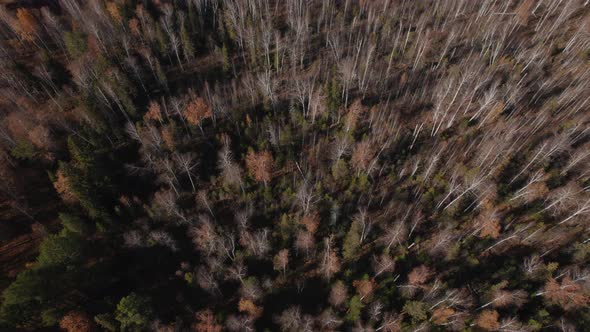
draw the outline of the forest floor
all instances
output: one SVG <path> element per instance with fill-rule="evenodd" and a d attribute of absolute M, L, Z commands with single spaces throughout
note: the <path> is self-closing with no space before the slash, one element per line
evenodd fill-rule
<path fill-rule="evenodd" d="M 37 167 L 24 167 L 18 170 L 19 184 L 23 192 L 17 201 L 6 199 L 0 201 L 0 232 L 2 232 L 0 239 L 0 279 L 12 278 L 26 267 L 27 263 L 34 261 L 38 253 L 39 244 L 47 232 L 55 229 L 59 224 L 57 214 L 61 205 L 44 170 Z M 0 292 L 6 286 L 0 282 Z M 23 201 L 28 202 L 27 206 L 22 205 Z M 18 210 L 23 209 L 29 216 Z M 15 204 L 21 204 L 16 209 Z"/>

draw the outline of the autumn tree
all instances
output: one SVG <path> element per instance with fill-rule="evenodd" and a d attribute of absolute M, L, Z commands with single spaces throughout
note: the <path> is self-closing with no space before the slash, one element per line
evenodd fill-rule
<path fill-rule="evenodd" d="M 243 171 L 239 165 L 235 161 L 232 153 L 230 149 L 229 138 L 227 138 L 218 154 L 218 168 L 221 170 L 224 183 L 229 186 L 238 186 L 243 189 L 243 182 L 242 177 Z"/>
<path fill-rule="evenodd" d="M 78 311 L 70 311 L 60 320 L 59 324 L 60 328 L 68 332 L 90 332 L 95 330 L 95 325 L 91 318 L 86 314 L 82 312 Z"/>
<path fill-rule="evenodd" d="M 275 270 L 280 271 L 282 272 L 284 277 L 286 274 L 286 270 L 289 260 L 289 250 L 287 249 L 283 249 L 278 252 L 278 253 L 273 259 L 273 265 Z"/>
<path fill-rule="evenodd" d="M 238 308 L 240 312 L 244 312 L 254 319 L 259 318 L 262 314 L 263 309 L 257 306 L 254 302 L 250 300 L 245 298 L 241 298 L 238 305 Z"/>
<path fill-rule="evenodd" d="M 433 311 L 431 319 L 432 322 L 437 325 L 444 325 L 449 321 L 450 317 L 454 315 L 455 314 L 455 310 L 453 308 L 449 307 L 439 307 Z"/>
<path fill-rule="evenodd" d="M 369 301 L 371 295 L 376 287 L 376 285 L 374 281 L 370 279 L 363 279 L 359 280 L 354 280 L 353 285 L 357 291 L 360 297 L 361 302 L 363 300 Z"/>
<path fill-rule="evenodd" d="M 312 233 L 305 231 L 301 230 L 296 234 L 295 239 L 294 245 L 298 252 L 299 251 L 303 251 L 307 257 L 309 257 L 315 247 L 315 240 Z"/>
<path fill-rule="evenodd" d="M 384 273 L 393 271 L 395 266 L 395 261 L 389 254 L 383 253 L 381 255 L 373 257 L 372 264 L 374 273 L 374 277 L 376 277 Z"/>
<path fill-rule="evenodd" d="M 476 325 L 484 330 L 493 331 L 497 330 L 500 326 L 499 320 L 499 315 L 497 311 L 493 310 L 483 310 L 479 315 L 476 320 Z"/>
<path fill-rule="evenodd" d="M 254 152 L 253 150 L 249 150 L 246 159 L 246 166 L 250 175 L 254 179 L 259 182 L 263 182 L 265 187 L 272 177 L 273 162 L 274 163 L 272 156 L 270 152 L 265 150 L 258 152 Z"/>
<path fill-rule="evenodd" d="M 36 19 L 28 9 L 24 8 L 18 8 L 16 12 L 18 23 L 18 32 L 20 37 L 24 40 L 33 42 L 36 37 L 39 27 L 38 23 Z"/>
<path fill-rule="evenodd" d="M 550 278 L 545 284 L 543 292 L 538 293 L 538 295 L 543 295 L 548 300 L 561 306 L 565 309 L 568 310 L 580 307 L 584 307 L 590 303 L 590 296 L 586 295 L 587 290 L 585 290 L 579 281 L 573 280 L 569 275 L 565 275 L 560 284 L 555 278 Z"/>
<path fill-rule="evenodd" d="M 325 237 L 324 240 L 324 251 L 320 265 L 320 267 L 325 278 L 329 280 L 333 275 L 340 271 L 341 265 L 340 260 L 334 247 L 333 246 L 331 237 Z"/>
<path fill-rule="evenodd" d="M 223 326 L 217 324 L 215 317 L 212 311 L 208 309 L 199 311 L 195 314 L 196 322 L 192 326 L 193 330 L 200 332 L 220 332 L 223 330 Z"/>
<path fill-rule="evenodd" d="M 317 230 L 320 223 L 320 218 L 318 213 L 314 211 L 303 216 L 301 220 L 300 221 L 301 224 L 305 226 L 306 230 L 310 233 L 314 235 Z"/>
<path fill-rule="evenodd" d="M 408 281 L 411 285 L 415 286 L 419 286 L 423 285 L 432 277 L 433 273 L 427 266 L 423 265 L 422 265 L 413 269 L 408 275 Z"/>
<path fill-rule="evenodd" d="M 203 98 L 194 96 L 191 97 L 183 112 L 183 116 L 190 125 L 199 126 L 202 132 L 202 122 L 206 119 L 211 118 L 213 114 L 211 107 L 207 104 Z"/>
<path fill-rule="evenodd" d="M 348 297 L 348 292 L 345 284 L 341 281 L 336 281 L 332 286 L 330 292 L 329 298 L 328 299 L 330 303 L 331 304 L 335 307 L 339 307 L 345 302 Z"/>
<path fill-rule="evenodd" d="M 148 108 L 148 110 L 143 117 L 144 121 L 153 121 L 162 122 L 163 118 L 162 117 L 162 113 L 161 108 L 159 103 L 155 101 L 150 101 Z"/>

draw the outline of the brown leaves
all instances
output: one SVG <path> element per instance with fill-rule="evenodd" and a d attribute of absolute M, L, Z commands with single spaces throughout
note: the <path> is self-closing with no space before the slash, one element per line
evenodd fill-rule
<path fill-rule="evenodd" d="M 49 149 L 53 147 L 52 140 L 50 130 L 46 126 L 40 125 L 36 125 L 30 132 L 29 130 L 28 136 L 31 142 L 37 147 L 43 149 Z"/>
<path fill-rule="evenodd" d="M 486 204 L 485 208 L 479 215 L 475 223 L 475 227 L 478 227 L 479 231 L 479 237 L 483 238 L 488 236 L 493 239 L 497 239 L 500 235 L 501 231 L 501 227 L 498 216 L 497 212 L 490 206 Z"/>
<path fill-rule="evenodd" d="M 278 252 L 278 254 L 274 257 L 273 261 L 273 265 L 275 270 L 280 271 L 284 274 L 289 261 L 289 250 L 287 249 L 283 249 Z"/>
<path fill-rule="evenodd" d="M 318 213 L 316 212 L 312 212 L 303 216 L 303 217 L 300 221 L 301 224 L 305 226 L 306 230 L 312 234 L 316 232 L 320 222 L 320 218 Z"/>
<path fill-rule="evenodd" d="M 88 315 L 82 312 L 76 311 L 70 311 L 61 319 L 59 324 L 60 328 L 68 332 L 87 332 L 95 330 L 95 324 Z"/>
<path fill-rule="evenodd" d="M 584 307 L 590 303 L 590 297 L 584 293 L 584 290 L 581 285 L 572 280 L 569 276 L 565 276 L 562 281 L 561 284 L 552 277 L 545 285 L 543 295 L 551 302 L 558 304 L 566 310 L 578 307 Z"/>
<path fill-rule="evenodd" d="M 437 325 L 441 325 L 447 323 L 450 317 L 454 314 L 455 314 L 455 310 L 449 307 L 440 307 L 433 311 L 431 319 L 432 322 Z"/>
<path fill-rule="evenodd" d="M 132 34 L 137 36 L 141 36 L 140 23 L 138 19 L 137 18 L 133 18 L 129 21 L 128 26 Z"/>
<path fill-rule="evenodd" d="M 519 308 L 522 307 L 527 300 L 528 295 L 525 291 L 519 290 L 512 291 L 497 289 L 492 293 L 493 299 L 493 306 L 497 308 L 505 307 L 509 305 L 514 305 Z"/>
<path fill-rule="evenodd" d="M 38 24 L 36 18 L 32 15 L 28 9 L 22 8 L 18 8 L 16 14 L 18 22 L 18 31 L 21 38 L 28 41 L 33 41 L 37 32 L 38 28 Z"/>
<path fill-rule="evenodd" d="M 199 97 L 193 97 L 186 107 L 183 115 L 187 121 L 192 125 L 196 125 L 201 126 L 203 120 L 212 117 L 212 110 L 210 106 L 205 102 L 203 98 Z"/>
<path fill-rule="evenodd" d="M 363 279 L 361 280 L 357 280 L 353 281 L 353 285 L 357 291 L 357 292 L 360 296 L 361 301 L 362 300 L 368 300 L 372 294 L 376 286 L 375 282 L 372 280 L 367 279 Z"/>
<path fill-rule="evenodd" d="M 418 286 L 422 285 L 428 281 L 431 277 L 433 274 L 431 270 L 426 266 L 425 265 L 421 265 L 421 266 L 415 268 L 410 272 L 408 276 L 408 283 L 414 286 Z"/>
<path fill-rule="evenodd" d="M 329 299 L 329 303 L 333 305 L 334 307 L 338 307 L 342 305 L 346 300 L 348 298 L 348 294 L 346 286 L 341 281 L 337 281 L 332 287 L 330 292 Z"/>
<path fill-rule="evenodd" d="M 56 179 L 53 183 L 53 185 L 56 190 L 61 197 L 64 202 L 69 203 L 74 203 L 78 200 L 75 195 L 71 190 L 66 176 L 65 176 L 61 170 L 57 170 Z"/>
<path fill-rule="evenodd" d="M 531 13 L 530 9 L 535 2 L 534 0 L 523 0 L 516 10 L 516 15 L 520 24 L 523 25 L 527 25 L 528 20 Z"/>
<path fill-rule="evenodd" d="M 368 171 L 372 161 L 376 153 L 376 149 L 374 145 L 371 141 L 367 140 L 363 140 L 363 141 L 355 145 L 351 158 L 351 163 L 357 172 L 364 171 Z"/>
<path fill-rule="evenodd" d="M 256 152 L 250 150 L 246 157 L 246 166 L 250 175 L 258 182 L 262 182 L 266 185 L 268 181 L 270 181 L 272 176 L 273 160 L 272 156 L 270 152 L 265 150 L 264 151 Z"/>
<path fill-rule="evenodd" d="M 114 2 L 109 2 L 106 4 L 106 8 L 108 12 L 111 17 L 115 22 L 120 23 L 122 22 L 122 17 L 120 13 L 119 9 L 116 3 Z"/>
<path fill-rule="evenodd" d="M 480 233 L 480 237 L 485 237 L 489 236 L 493 239 L 497 239 L 499 237 L 500 233 L 501 227 L 498 221 L 494 219 L 487 219 L 483 221 L 482 227 Z"/>
<path fill-rule="evenodd" d="M 240 312 L 244 312 L 248 314 L 250 316 L 254 318 L 258 318 L 262 315 L 263 309 L 254 304 L 251 300 L 243 298 L 241 298 L 238 305 L 238 308 Z"/>
<path fill-rule="evenodd" d="M 309 232 L 301 230 L 297 233 L 294 245 L 297 250 L 304 251 L 307 256 L 309 256 L 310 252 L 314 247 L 315 245 L 315 241 L 313 236 L 314 235 Z"/>
<path fill-rule="evenodd" d="M 206 216 L 203 215 L 199 217 L 199 222 L 195 225 L 190 227 L 188 231 L 189 238 L 191 238 L 195 248 L 208 254 L 209 254 L 216 250 L 218 239 L 219 238 L 210 219 Z"/>
<path fill-rule="evenodd" d="M 477 326 L 486 330 L 490 330 L 491 331 L 496 330 L 500 327 L 500 323 L 498 322 L 499 316 L 498 312 L 494 310 L 484 310 L 478 317 L 476 321 Z"/>
<path fill-rule="evenodd" d="M 218 324 L 217 323 L 213 314 L 211 310 L 207 309 L 208 310 L 203 310 L 196 313 L 196 322 L 192 326 L 193 330 L 197 332 L 220 332 L 223 330 L 223 326 Z"/>
<path fill-rule="evenodd" d="M 144 115 L 143 120 L 147 122 L 151 120 L 161 122 L 162 120 L 162 116 L 160 104 L 154 101 L 150 101 L 148 108 L 148 112 Z"/>

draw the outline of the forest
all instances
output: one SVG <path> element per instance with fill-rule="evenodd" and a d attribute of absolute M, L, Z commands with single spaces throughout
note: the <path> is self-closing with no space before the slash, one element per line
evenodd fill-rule
<path fill-rule="evenodd" d="M 0 0 L 0 331 L 201 331 L 374 331 L 391 332 L 446 331 L 561 332 L 590 331 L 590 0 Z"/>

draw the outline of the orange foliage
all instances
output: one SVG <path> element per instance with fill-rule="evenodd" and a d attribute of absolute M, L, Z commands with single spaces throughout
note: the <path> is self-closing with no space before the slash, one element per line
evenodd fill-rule
<path fill-rule="evenodd" d="M 483 238 L 488 236 L 494 239 L 498 238 L 500 236 L 501 228 L 498 216 L 493 208 L 492 203 L 487 200 L 484 205 L 484 209 L 479 215 L 477 219 L 476 225 L 480 226 L 479 237 Z"/>
<path fill-rule="evenodd" d="M 256 181 L 261 182 L 267 183 L 271 178 L 271 173 L 273 166 L 273 159 L 271 153 L 268 151 L 255 152 L 250 150 L 246 157 L 246 166 L 250 174 Z"/>
<path fill-rule="evenodd" d="M 114 2 L 109 2 L 106 4 L 106 8 L 108 12 L 115 22 L 121 23 L 122 22 L 122 18 L 118 7 L 116 3 Z"/>
<path fill-rule="evenodd" d="M 477 326 L 486 330 L 491 330 L 489 331 L 497 330 L 500 326 L 499 322 L 498 321 L 499 315 L 497 311 L 493 310 L 484 310 L 478 317 L 476 321 Z"/>
<path fill-rule="evenodd" d="M 362 279 L 364 280 L 357 280 L 353 281 L 353 285 L 356 289 L 358 294 L 361 296 L 361 300 L 366 300 L 370 297 L 376 286 L 374 281 L 372 280 L 366 280 Z"/>
<path fill-rule="evenodd" d="M 500 229 L 501 229 L 500 225 L 498 221 L 494 219 L 485 219 L 480 232 L 480 237 L 484 237 L 488 236 L 494 239 L 498 238 L 500 234 Z"/>
<path fill-rule="evenodd" d="M 68 313 L 61 319 L 59 324 L 60 328 L 68 332 L 87 332 L 95 330 L 95 326 L 93 322 L 89 316 L 82 312 L 76 311 L 72 311 Z"/>
<path fill-rule="evenodd" d="M 238 308 L 240 312 L 245 312 L 250 316 L 254 318 L 259 318 L 262 314 L 263 309 L 259 307 L 254 304 L 251 300 L 243 298 L 241 298 L 238 305 Z"/>
<path fill-rule="evenodd" d="M 203 120 L 212 117 L 212 111 L 210 106 L 206 104 L 203 98 L 198 97 L 196 98 L 192 98 L 191 102 L 187 105 L 183 115 L 188 122 L 193 125 L 200 125 Z"/>
<path fill-rule="evenodd" d="M 454 314 L 455 314 L 455 310 L 449 307 L 440 307 L 442 308 L 438 308 L 432 313 L 432 317 L 431 319 L 433 323 L 437 325 L 441 325 L 447 323 L 450 317 Z"/>
<path fill-rule="evenodd" d="M 316 211 L 311 213 L 307 214 L 301 219 L 300 223 L 303 224 L 309 233 L 313 234 L 316 232 L 319 225 L 320 220 L 319 215 Z"/>
<path fill-rule="evenodd" d="M 217 323 L 213 314 L 211 310 L 203 310 L 196 313 L 196 318 L 197 322 L 192 325 L 192 329 L 197 332 L 220 332 L 223 330 L 223 326 L 218 324 Z"/>
<path fill-rule="evenodd" d="M 148 108 L 148 112 L 146 112 L 143 118 L 146 122 L 150 120 L 157 121 L 159 122 L 162 121 L 162 116 L 161 109 L 160 105 L 156 102 L 154 101 L 150 101 Z"/>
<path fill-rule="evenodd" d="M 590 302 L 590 297 L 585 294 L 581 286 L 575 282 L 568 276 L 563 278 L 561 285 L 552 277 L 545 285 L 543 295 L 550 301 L 558 304 L 566 310 L 574 308 L 587 306 Z"/>
<path fill-rule="evenodd" d="M 38 28 L 38 24 L 36 19 L 30 12 L 30 11 L 24 8 L 18 8 L 16 14 L 17 18 L 19 27 L 19 34 L 22 39 L 29 41 L 33 41 L 37 32 Z"/>

